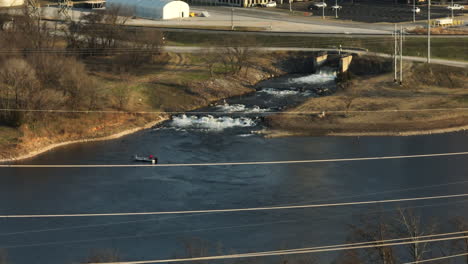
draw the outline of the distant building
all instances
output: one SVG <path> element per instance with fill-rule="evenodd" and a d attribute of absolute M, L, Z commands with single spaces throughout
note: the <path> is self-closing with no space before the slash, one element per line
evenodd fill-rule
<path fill-rule="evenodd" d="M 19 6 L 24 4 L 24 0 L 0 0 L 0 7 L 8 7 Z"/>
<path fill-rule="evenodd" d="M 106 8 L 110 8 L 117 7 L 124 9 L 125 12 L 132 14 L 137 17 L 152 19 L 169 19 L 182 18 L 189 17 L 189 13 L 190 11 L 189 6 L 186 2 L 175 0 L 107 0 L 106 4 Z"/>
<path fill-rule="evenodd" d="M 218 6 L 216 5 L 223 6 L 249 7 L 259 5 L 265 5 L 272 0 L 184 0 L 191 4 L 205 5 Z M 412 4 L 414 0 L 353 0 L 357 3 L 393 3 L 408 4 Z M 289 0 L 276 0 L 277 4 L 289 3 Z M 416 0 L 416 4 L 426 3 L 427 0 Z M 295 2 L 300 2 L 307 1 L 309 0 L 292 0 Z"/>
<path fill-rule="evenodd" d="M 259 5 L 266 4 L 271 0 L 186 0 L 188 3 L 193 4 L 205 5 L 218 6 L 216 5 L 223 6 L 228 6 L 245 7 L 249 7 Z"/>

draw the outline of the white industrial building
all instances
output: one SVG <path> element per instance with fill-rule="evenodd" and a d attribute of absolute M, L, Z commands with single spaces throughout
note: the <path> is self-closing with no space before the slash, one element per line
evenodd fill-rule
<path fill-rule="evenodd" d="M 0 7 L 8 7 L 19 6 L 24 4 L 24 0 L 0 0 Z"/>
<path fill-rule="evenodd" d="M 137 17 L 152 19 L 169 19 L 182 18 L 189 17 L 189 11 L 190 13 L 189 5 L 185 2 L 177 0 L 107 0 L 106 4 L 106 8 L 111 8 L 118 7 L 122 8 Z"/>
<path fill-rule="evenodd" d="M 262 5 L 266 4 L 272 0 L 185 0 L 189 2 L 187 3 L 194 4 L 204 5 L 219 6 L 229 6 L 246 7 L 250 7 L 258 5 Z M 282 4 L 281 0 L 280 1 Z M 282 1 L 285 2 L 287 1 Z"/>

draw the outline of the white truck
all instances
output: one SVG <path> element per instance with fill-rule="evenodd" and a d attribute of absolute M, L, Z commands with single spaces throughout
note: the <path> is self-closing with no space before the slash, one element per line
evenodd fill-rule
<path fill-rule="evenodd" d="M 463 5 L 455 4 L 453 5 L 451 5 L 447 7 L 447 9 L 452 10 L 464 10 L 464 6 Z"/>
<path fill-rule="evenodd" d="M 435 25 L 438 26 L 449 26 L 453 24 L 453 19 L 451 18 L 440 18 L 442 19 L 438 19 L 435 21 Z"/>

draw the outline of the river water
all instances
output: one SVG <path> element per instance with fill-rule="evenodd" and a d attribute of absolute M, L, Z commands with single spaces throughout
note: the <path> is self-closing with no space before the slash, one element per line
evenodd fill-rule
<path fill-rule="evenodd" d="M 467 158 L 463 156 L 451 157 L 310 164 L 208 167 L 175 167 L 72 169 L 0 169 L 0 214 L 51 214 L 165 211 L 255 207 L 276 205 L 359 201 L 462 193 L 466 191 Z M 299 137 L 266 139 L 252 132 L 263 128 L 261 116 L 299 102 L 309 97 L 334 92 L 334 74 L 326 71 L 308 76 L 289 76 L 260 83 L 256 94 L 231 99 L 208 108 L 178 116 L 152 129 L 139 132 L 117 140 L 73 145 L 57 149 L 23 162 L 29 164 L 129 164 L 133 154 L 158 155 L 160 163 L 193 163 L 292 160 L 361 157 L 466 151 L 468 143 L 466 132 L 439 135 L 402 137 Z M 85 260 L 93 249 L 116 249 L 124 260 L 161 259 L 184 255 L 183 243 L 199 239 L 210 249 L 209 254 L 219 254 L 220 245 L 228 252 L 243 252 L 325 245 L 345 242 L 349 230 L 348 224 L 357 223 L 358 215 L 375 209 L 375 205 L 313 209 L 173 216 L 104 217 L 32 219 L 0 219 L 0 247 L 7 250 L 11 264 L 33 264 L 77 263 Z M 467 215 L 467 199 L 455 199 L 406 203 L 401 206 L 414 206 L 423 217 L 436 216 L 442 224 L 457 215 Z M 392 218 L 396 204 L 379 207 L 385 214 Z M 319 255 L 320 263 L 328 263 L 337 255 L 329 253 Z"/>

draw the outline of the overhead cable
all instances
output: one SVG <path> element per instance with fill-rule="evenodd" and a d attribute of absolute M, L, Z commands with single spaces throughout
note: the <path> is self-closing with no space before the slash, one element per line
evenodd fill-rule
<path fill-rule="evenodd" d="M 444 153 L 422 154 L 412 155 L 390 156 L 378 156 L 372 157 L 350 158 L 323 159 L 311 160 L 297 160 L 275 161 L 257 161 L 235 162 L 192 163 L 173 163 L 151 164 L 0 164 L 0 168 L 127 168 L 150 167 L 201 167 L 224 166 L 237 166 L 260 165 L 273 165 L 296 164 L 328 163 L 339 162 L 369 161 L 382 160 L 412 159 L 419 158 L 449 157 L 460 156 L 464 156 L 468 155 L 468 152 L 454 152 L 450 153 Z"/>
<path fill-rule="evenodd" d="M 301 209 L 348 206 L 375 204 L 382 204 L 403 202 L 418 201 L 441 199 L 468 197 L 468 193 L 462 194 L 447 195 L 437 196 L 433 196 L 409 198 L 394 199 L 351 202 L 320 204 L 309 204 L 303 205 L 281 206 L 259 207 L 243 208 L 221 209 L 195 210 L 175 211 L 163 211 L 129 212 L 107 213 L 87 213 L 65 214 L 27 214 L 5 215 L 0 215 L 0 218 L 52 218 L 75 217 L 94 217 L 117 216 L 130 216 L 153 215 L 164 215 L 187 214 L 216 213 L 241 212 L 264 211 L 280 210 Z"/>

